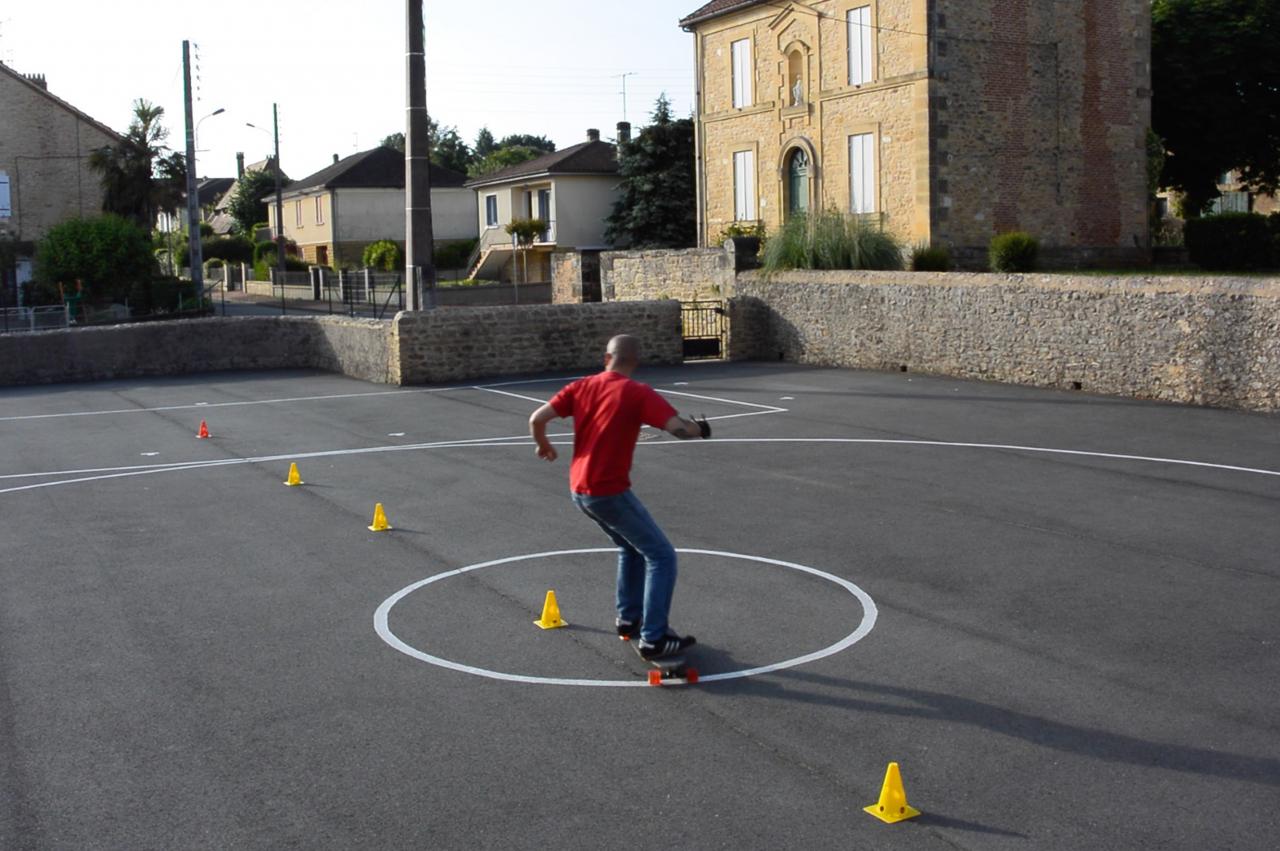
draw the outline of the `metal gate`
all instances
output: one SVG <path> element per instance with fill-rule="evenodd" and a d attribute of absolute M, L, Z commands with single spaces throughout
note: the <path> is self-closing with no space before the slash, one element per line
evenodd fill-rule
<path fill-rule="evenodd" d="M 686 360 L 703 360 L 722 359 L 725 355 L 728 319 L 727 312 L 722 300 L 682 302 L 682 319 L 683 355 Z"/>

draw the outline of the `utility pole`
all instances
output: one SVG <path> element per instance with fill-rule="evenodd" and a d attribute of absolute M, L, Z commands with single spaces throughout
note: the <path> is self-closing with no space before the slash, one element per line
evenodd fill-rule
<path fill-rule="evenodd" d="M 273 103 L 274 170 L 275 188 L 275 209 L 276 231 L 275 235 L 277 254 L 277 266 L 282 295 L 285 291 L 284 286 L 286 281 L 285 240 L 283 229 L 282 194 L 282 176 L 280 158 L 278 110 L 278 104 Z"/>
<path fill-rule="evenodd" d="M 629 121 L 627 114 L 627 98 L 626 85 L 627 77 L 639 75 L 636 72 L 627 72 L 613 76 L 621 78 L 622 84 L 622 90 L 623 122 Z"/>
<path fill-rule="evenodd" d="M 189 254 L 192 280 L 197 298 L 197 307 L 202 306 L 204 292 L 202 247 L 201 241 L 194 124 L 190 56 L 190 41 L 184 40 L 182 44 L 183 52 L 184 103 L 185 109 L 187 209 L 189 236 Z"/>
<path fill-rule="evenodd" d="M 429 156 L 430 152 L 429 123 L 426 100 L 425 52 L 425 24 L 422 0 L 406 0 L 406 72 L 407 120 L 405 146 L 406 236 L 406 270 L 407 310 L 418 311 L 424 308 L 424 292 L 433 293 L 436 282 L 436 272 L 433 257 L 433 234 L 430 191 Z"/>

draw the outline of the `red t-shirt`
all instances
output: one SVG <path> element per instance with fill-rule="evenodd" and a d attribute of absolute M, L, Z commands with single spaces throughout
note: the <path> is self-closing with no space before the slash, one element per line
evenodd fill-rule
<path fill-rule="evenodd" d="M 634 450 L 642 424 L 662 429 L 677 412 L 670 404 L 648 385 L 633 380 L 618 372 L 606 371 L 573 383 L 562 389 L 550 402 L 559 417 L 574 419 L 574 452 L 570 472 L 570 484 L 572 492 L 593 496 L 608 496 L 622 493 L 630 488 L 629 474 Z"/>

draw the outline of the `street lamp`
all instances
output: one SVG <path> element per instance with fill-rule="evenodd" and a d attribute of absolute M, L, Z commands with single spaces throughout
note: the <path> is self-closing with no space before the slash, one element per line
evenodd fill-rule
<path fill-rule="evenodd" d="M 207 119 L 221 114 L 225 112 L 225 108 L 219 108 L 214 111 L 202 117 L 196 122 L 194 130 L 194 136 L 198 152 L 198 135 L 200 124 Z"/>
<path fill-rule="evenodd" d="M 283 230 L 282 191 L 282 180 L 280 160 L 278 110 L 278 104 L 273 103 L 273 125 L 275 198 L 275 239 L 277 251 L 277 269 L 280 276 L 282 300 L 284 296 L 285 272 L 285 246 Z M 264 129 L 246 121 L 246 126 L 266 133 Z"/>

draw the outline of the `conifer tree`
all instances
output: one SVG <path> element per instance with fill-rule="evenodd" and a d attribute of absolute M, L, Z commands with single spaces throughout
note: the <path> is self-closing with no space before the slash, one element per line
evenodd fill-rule
<path fill-rule="evenodd" d="M 607 222 L 605 239 L 617 247 L 646 248 L 682 248 L 697 245 L 693 122 L 689 118 L 673 120 L 669 101 L 663 94 L 656 102 L 650 125 L 642 129 L 632 142 L 620 143 L 619 170 L 621 181 L 619 197 Z"/>

